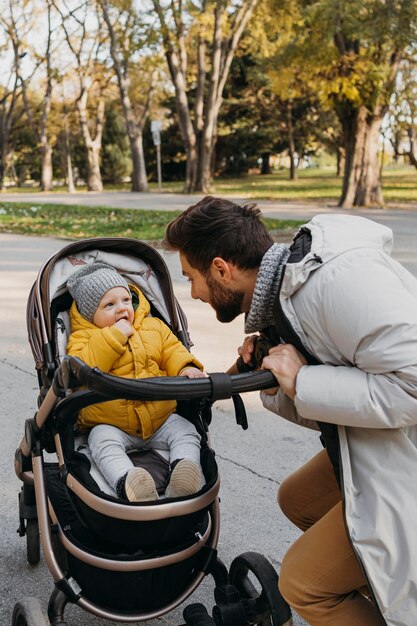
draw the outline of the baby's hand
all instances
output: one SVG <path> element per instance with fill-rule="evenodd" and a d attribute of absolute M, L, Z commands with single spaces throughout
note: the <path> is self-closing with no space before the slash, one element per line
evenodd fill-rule
<path fill-rule="evenodd" d="M 127 338 L 131 336 L 133 334 L 134 330 L 130 323 L 125 319 L 119 319 L 114 325 L 114 327 L 118 328 Z"/>
<path fill-rule="evenodd" d="M 203 372 L 197 368 L 192 367 L 188 367 L 181 371 L 180 375 L 185 376 L 188 378 L 203 378 L 208 376 Z"/>

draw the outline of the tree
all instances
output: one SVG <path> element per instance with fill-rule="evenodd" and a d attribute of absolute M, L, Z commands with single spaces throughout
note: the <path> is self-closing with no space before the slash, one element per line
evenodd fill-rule
<path fill-rule="evenodd" d="M 68 109 L 64 93 L 63 94 L 63 104 L 62 108 L 63 116 L 63 126 L 64 144 L 64 148 L 66 171 L 66 176 L 68 187 L 68 192 L 73 193 L 76 191 L 75 186 L 73 172 L 72 158 L 71 147 L 71 142 L 69 128 L 68 117 Z"/>
<path fill-rule="evenodd" d="M 113 184 L 123 182 L 124 179 L 130 175 L 132 167 L 132 162 L 130 156 L 129 141 L 125 129 L 123 117 L 120 111 L 119 101 L 111 100 L 106 104 L 105 123 L 103 137 L 102 171 L 104 180 Z"/>
<path fill-rule="evenodd" d="M 275 75 L 273 55 L 268 58 L 267 53 L 271 53 L 271 46 L 264 46 L 262 39 L 266 36 L 262 29 L 265 24 L 262 7 L 258 7 L 247 33 L 242 39 L 240 48 L 233 61 L 224 93 L 224 101 L 219 118 L 216 154 L 216 173 L 238 175 L 251 167 L 256 167 L 260 161 L 262 175 L 271 173 L 271 156 L 287 152 L 291 158 L 289 171 L 292 178 L 296 176 L 298 162 L 322 150 L 329 126 L 335 123 L 334 115 L 324 114 L 317 98 L 312 94 L 305 93 L 299 88 L 298 93 L 287 88 L 284 81 L 280 82 L 279 75 Z"/>
<path fill-rule="evenodd" d="M 132 191 L 147 191 L 148 187 L 143 146 L 143 129 L 148 116 L 156 77 L 155 62 L 151 55 L 153 34 L 148 25 L 142 22 L 136 12 L 133 0 L 109 3 L 108 0 L 99 0 L 100 5 L 110 38 L 110 52 L 119 90 L 121 103 L 125 120 L 126 130 L 129 139 L 133 166 L 132 181 Z M 136 81 L 141 83 L 141 88 L 133 92 L 131 84 Z"/>
<path fill-rule="evenodd" d="M 11 132 L 16 120 L 20 117 L 22 112 L 17 106 L 21 91 L 18 84 L 18 79 L 15 73 L 11 71 L 9 79 L 1 92 L 0 99 L 0 190 L 4 190 L 5 182 L 5 176 L 13 172 L 13 164 L 12 160 L 14 149 L 11 139 Z"/>
<path fill-rule="evenodd" d="M 27 0 L 21 3 L 16 0 L 9 0 L 9 12 L 7 16 L 2 16 L 1 20 L 12 44 L 16 77 L 21 86 L 24 105 L 29 123 L 36 138 L 41 157 L 41 190 L 46 191 L 52 189 L 53 170 L 52 165 L 52 146 L 48 133 L 48 120 L 51 108 L 53 83 L 55 79 L 56 73 L 52 65 L 53 43 L 54 26 L 52 22 L 52 5 L 51 0 L 46 0 L 46 40 L 44 49 L 39 51 L 29 43 L 28 36 L 30 32 L 35 30 L 34 25 L 36 20 L 41 18 L 41 11 L 44 7 L 29 5 Z M 31 102 L 28 93 L 28 86 L 33 76 L 40 67 L 44 73 L 42 94 L 38 97 L 37 107 L 33 108 L 33 98 Z M 22 60 L 28 53 L 29 49 L 35 66 L 32 74 L 25 78 L 23 77 Z"/>
<path fill-rule="evenodd" d="M 218 117 L 223 98 L 223 92 L 229 73 L 230 67 L 241 37 L 256 4 L 258 0 L 242 0 L 238 2 L 221 0 L 203 0 L 185 5 L 179 0 L 172 0 L 165 2 L 161 0 L 152 0 L 160 22 L 162 40 L 169 71 L 175 90 L 177 112 L 181 136 L 184 143 L 187 159 L 186 176 L 184 192 L 200 191 L 205 192 L 209 190 L 212 178 L 213 153 L 216 145 Z"/>
<path fill-rule="evenodd" d="M 97 13 L 91 10 L 91 4 L 88 0 L 82 3 L 75 8 L 69 8 L 65 0 L 53 0 L 55 8 L 60 15 L 66 42 L 74 58 L 76 64 L 75 71 L 79 84 L 79 91 L 76 100 L 80 126 L 87 154 L 87 187 L 89 191 L 102 191 L 103 187 L 100 168 L 100 157 L 102 142 L 105 108 L 105 94 L 109 81 L 109 77 L 104 64 L 100 59 L 101 49 L 103 41 L 100 23 L 97 19 Z M 94 103 L 95 121 L 92 120 L 91 107 L 89 103 L 92 99 Z"/>
<path fill-rule="evenodd" d="M 390 131 L 391 141 L 396 157 L 403 156 L 408 160 L 411 165 L 417 168 L 417 70 L 416 66 L 417 54 L 415 49 L 411 49 L 409 56 L 402 61 L 395 91 L 391 99 L 390 108 Z"/>
<path fill-rule="evenodd" d="M 398 70 L 406 49 L 415 38 L 417 21 L 417 7 L 414 0 L 354 0 L 342 3 L 338 0 L 305 0 L 298 2 L 293 0 L 272 3 L 281 23 L 291 21 L 291 26 L 282 38 L 281 59 L 286 61 L 286 68 L 293 68 L 303 80 L 313 88 L 323 103 L 333 108 L 342 126 L 345 158 L 345 165 L 342 189 L 339 205 L 344 208 L 355 206 L 380 206 L 383 201 L 378 153 L 381 124 L 387 110 Z"/>

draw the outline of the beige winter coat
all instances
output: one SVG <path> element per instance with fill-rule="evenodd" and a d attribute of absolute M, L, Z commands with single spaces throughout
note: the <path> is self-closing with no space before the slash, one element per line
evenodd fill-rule
<path fill-rule="evenodd" d="M 275 396 L 261 395 L 265 407 L 304 426 L 317 428 L 316 420 L 338 425 L 341 458 L 342 486 L 347 527 L 355 550 L 363 566 L 383 616 L 389 626 L 415 626 L 417 622 L 417 280 L 391 257 L 392 233 L 390 229 L 363 218 L 344 215 L 319 215 L 306 225 L 312 232 L 312 250 L 300 263 L 287 265 L 281 291 L 283 310 L 305 346 L 323 365 L 303 366 L 298 375 L 294 403 L 280 392 Z"/>

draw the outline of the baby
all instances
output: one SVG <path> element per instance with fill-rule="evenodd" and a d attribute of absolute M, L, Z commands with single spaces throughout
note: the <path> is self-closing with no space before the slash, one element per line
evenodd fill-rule
<path fill-rule="evenodd" d="M 129 284 L 112 266 L 97 262 L 80 268 L 67 280 L 67 287 L 74 300 L 70 311 L 71 331 L 67 347 L 68 354 L 78 357 L 91 367 L 97 367 L 107 373 L 128 378 L 141 378 L 182 375 L 191 378 L 204 377 L 203 366 L 183 345 L 160 319 L 150 315 L 150 304 L 137 287 Z M 200 490 L 202 479 L 200 460 L 200 437 L 192 423 L 175 413 L 176 401 L 137 401 L 118 399 L 88 407 L 79 412 L 78 425 L 81 430 L 90 429 L 88 442 L 92 457 L 102 474 L 118 495 L 132 502 L 155 500 L 158 496 L 154 479 L 144 468 L 134 467 L 127 453 L 131 449 L 156 449 L 169 451 L 170 479 L 165 493 L 166 497 L 178 497 L 192 494 Z"/>

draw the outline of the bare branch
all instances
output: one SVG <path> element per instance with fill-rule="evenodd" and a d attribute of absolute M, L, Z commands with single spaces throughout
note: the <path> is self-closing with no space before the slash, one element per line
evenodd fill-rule
<path fill-rule="evenodd" d="M 227 42 L 227 45 L 224 49 L 219 83 L 217 93 L 217 112 L 220 107 L 224 88 L 228 77 L 232 61 L 239 43 L 239 41 L 256 5 L 258 0 L 245 0 L 237 12 L 236 17 L 234 21 L 232 33 Z"/>

